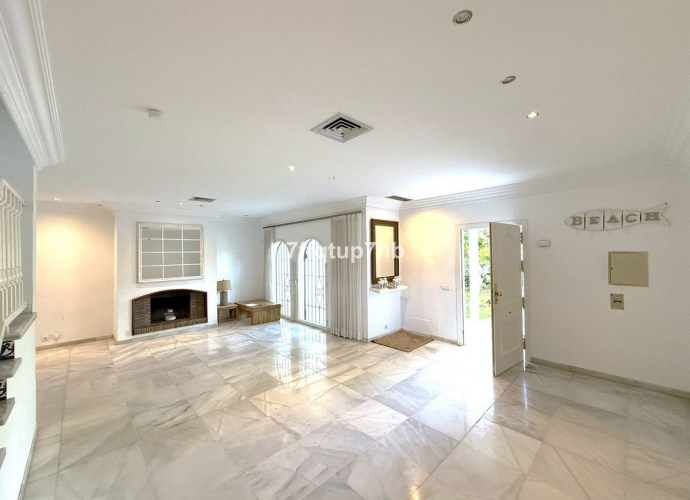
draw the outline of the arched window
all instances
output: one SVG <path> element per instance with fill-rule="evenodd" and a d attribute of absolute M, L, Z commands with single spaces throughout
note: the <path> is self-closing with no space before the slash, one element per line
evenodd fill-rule
<path fill-rule="evenodd" d="M 302 301 L 304 312 L 303 320 L 308 322 L 326 327 L 326 285 L 325 258 L 323 247 L 314 239 L 310 239 L 305 244 L 303 254 L 303 287 L 300 289 L 303 294 Z"/>
<path fill-rule="evenodd" d="M 274 269 L 275 297 L 276 303 L 281 304 L 281 314 L 290 317 L 292 313 L 291 308 L 290 265 L 290 257 L 287 245 L 282 241 L 277 244 L 275 255 Z"/>

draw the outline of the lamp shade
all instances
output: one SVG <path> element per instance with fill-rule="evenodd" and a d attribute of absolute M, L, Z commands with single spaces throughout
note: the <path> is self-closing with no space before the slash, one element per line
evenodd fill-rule
<path fill-rule="evenodd" d="M 226 279 L 227 280 L 222 280 L 217 282 L 217 291 L 221 292 L 225 291 L 229 291 L 232 290 L 231 283 L 231 281 Z"/>

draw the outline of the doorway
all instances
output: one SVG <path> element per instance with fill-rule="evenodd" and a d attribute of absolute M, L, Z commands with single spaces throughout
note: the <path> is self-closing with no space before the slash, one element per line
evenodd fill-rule
<path fill-rule="evenodd" d="M 458 322 L 460 326 L 458 338 L 459 343 L 467 348 L 467 358 L 478 372 L 491 372 L 496 376 L 523 360 L 525 356 L 525 296 L 523 226 L 518 223 L 500 223 L 496 222 L 458 226 Z"/>
<path fill-rule="evenodd" d="M 463 344 L 478 349 L 480 353 L 486 352 L 490 355 L 492 342 L 491 311 L 491 266 L 490 233 L 488 223 L 487 226 L 461 230 L 462 250 L 462 289 L 464 324 L 464 335 Z"/>

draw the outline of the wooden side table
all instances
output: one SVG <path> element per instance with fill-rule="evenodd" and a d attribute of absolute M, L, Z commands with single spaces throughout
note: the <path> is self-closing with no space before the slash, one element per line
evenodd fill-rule
<path fill-rule="evenodd" d="M 234 310 L 234 316 L 236 320 L 239 320 L 238 305 L 234 303 L 232 303 L 225 305 L 218 305 L 217 308 L 218 321 L 220 322 L 220 313 L 222 310 L 226 310 L 230 313 L 227 319 L 232 319 L 232 315 Z"/>
<path fill-rule="evenodd" d="M 280 320 L 281 305 L 260 299 L 256 299 L 252 301 L 240 302 L 238 304 L 239 308 L 237 312 L 238 320 L 242 318 L 245 314 L 251 317 L 251 324 L 253 325 L 276 321 Z"/>

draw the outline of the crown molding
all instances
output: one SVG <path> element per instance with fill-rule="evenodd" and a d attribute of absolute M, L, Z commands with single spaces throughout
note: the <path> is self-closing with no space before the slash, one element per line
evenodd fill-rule
<path fill-rule="evenodd" d="M 450 206 L 518 198 L 571 190 L 581 188 L 595 187 L 610 184 L 677 175 L 678 173 L 667 165 L 647 166 L 598 170 L 594 171 L 582 171 L 571 175 L 513 184 L 457 193 L 418 200 L 403 202 L 399 212 L 408 213 Z"/>
<path fill-rule="evenodd" d="M 101 204 L 89 203 L 81 203 L 61 202 L 42 200 L 37 201 L 37 210 L 41 212 L 52 213 L 85 213 L 98 214 L 102 215 L 106 213 L 112 216 L 112 213 L 109 208 Z"/>
<path fill-rule="evenodd" d="M 130 203 L 124 202 L 105 202 L 103 205 L 115 215 L 119 212 L 129 212 L 159 215 L 170 215 L 180 217 L 207 219 L 215 221 L 255 225 L 260 221 L 256 218 L 242 217 L 235 216 L 221 212 L 204 212 L 180 208 L 162 206 L 158 207 L 145 204 Z"/>
<path fill-rule="evenodd" d="M 369 210 L 369 208 L 379 209 L 397 212 L 399 211 L 403 202 L 398 200 L 394 200 L 387 198 L 376 197 L 370 196 L 366 196 L 366 206 Z"/>
<path fill-rule="evenodd" d="M 336 216 L 345 213 L 356 211 L 364 211 L 367 206 L 368 197 L 359 197 L 359 198 L 316 205 L 300 209 L 287 212 L 274 214 L 261 218 L 261 223 L 265 227 L 283 224 L 288 224 L 318 218 Z"/>
<path fill-rule="evenodd" d="M 0 2 L 0 94 L 22 137 L 38 169 L 65 162 L 64 151 L 41 9 L 40 0 L 11 0 Z"/>

